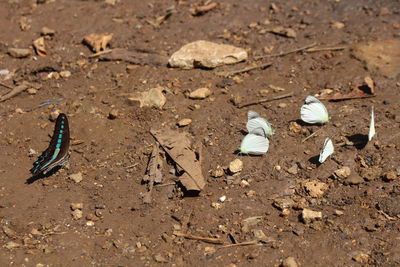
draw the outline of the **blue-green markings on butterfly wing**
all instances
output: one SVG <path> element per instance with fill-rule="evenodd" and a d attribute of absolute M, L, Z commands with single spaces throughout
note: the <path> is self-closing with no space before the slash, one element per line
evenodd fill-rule
<path fill-rule="evenodd" d="M 69 143 L 69 131 L 68 120 L 65 114 L 60 114 L 57 118 L 53 135 L 49 146 L 42 154 L 37 161 L 33 163 L 34 167 L 29 171 L 34 175 L 45 174 L 55 167 L 65 165 L 69 157 L 68 153 Z"/>

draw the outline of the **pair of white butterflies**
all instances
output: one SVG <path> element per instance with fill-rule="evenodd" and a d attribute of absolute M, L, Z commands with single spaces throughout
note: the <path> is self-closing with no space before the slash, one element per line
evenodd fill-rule
<path fill-rule="evenodd" d="M 307 123 L 313 124 L 318 123 L 323 124 L 329 121 L 329 115 L 327 110 L 323 103 L 319 101 L 316 97 L 312 96 L 308 96 L 305 101 L 305 104 L 301 108 L 301 119 Z M 332 140 L 330 138 L 326 138 L 322 149 L 319 158 L 319 162 L 322 163 L 334 152 L 334 148 Z M 375 134 L 374 110 L 372 106 L 371 114 L 371 118 L 368 137 L 368 140 L 371 141 Z"/>
<path fill-rule="evenodd" d="M 262 117 L 256 112 L 249 110 L 248 113 L 248 121 L 246 127 L 249 133 L 244 137 L 242 141 L 239 149 L 240 153 L 245 154 L 257 155 L 261 155 L 267 152 L 269 148 L 269 141 L 267 137 L 274 135 L 274 130 L 270 124 L 266 119 Z"/>

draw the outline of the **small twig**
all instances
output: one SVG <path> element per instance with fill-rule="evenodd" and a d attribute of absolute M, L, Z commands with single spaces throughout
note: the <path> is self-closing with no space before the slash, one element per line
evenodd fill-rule
<path fill-rule="evenodd" d="M 303 47 L 288 51 L 275 54 L 265 55 L 255 57 L 254 59 L 257 60 L 269 57 L 279 57 L 287 55 L 298 52 L 304 51 L 313 47 L 317 45 L 317 43 L 313 43 L 308 45 L 307 45 Z"/>
<path fill-rule="evenodd" d="M 314 132 L 302 140 L 302 144 L 303 143 L 309 139 L 314 136 L 324 128 L 320 128 L 320 129 Z"/>
<path fill-rule="evenodd" d="M 227 77 L 241 73 L 247 72 L 256 69 L 261 68 L 265 68 L 270 66 L 273 64 L 270 62 L 262 64 L 256 66 L 248 67 L 242 69 L 231 71 L 218 72 L 214 73 L 218 76 Z"/>
<path fill-rule="evenodd" d="M 310 48 L 305 51 L 306 52 L 311 52 L 328 51 L 343 50 L 349 47 L 345 46 L 337 46 L 335 47 L 320 47 Z"/>
<path fill-rule="evenodd" d="M 202 241 L 207 243 L 218 244 L 223 244 L 225 243 L 221 240 L 217 238 L 212 238 L 199 236 L 188 234 L 187 234 L 180 232 L 174 231 L 173 234 L 174 235 L 181 237 L 183 237 L 189 239 L 197 240 Z"/>
<path fill-rule="evenodd" d="M 97 57 L 102 55 L 111 53 L 113 51 L 112 49 L 108 49 L 108 50 L 101 51 L 94 54 L 88 56 L 88 58 L 92 58 Z"/>
<path fill-rule="evenodd" d="M 176 185 L 176 183 L 174 182 L 170 182 L 172 183 L 159 184 L 153 185 L 156 187 L 163 187 L 167 186 Z"/>
<path fill-rule="evenodd" d="M 0 81 L 0 85 L 11 90 L 14 89 L 12 87 L 5 84 L 1 82 Z"/>
<path fill-rule="evenodd" d="M 286 98 L 291 97 L 293 96 L 293 92 L 292 92 L 282 95 L 271 98 L 264 98 L 257 101 L 249 102 L 238 106 L 238 108 L 240 108 L 247 107 L 247 106 L 259 104 L 272 101 L 278 100 Z"/>
<path fill-rule="evenodd" d="M 260 243 L 259 240 L 251 240 L 253 241 L 249 241 L 233 244 L 231 244 L 225 245 L 219 248 L 226 248 L 239 246 L 243 246 L 256 245 Z"/>
<path fill-rule="evenodd" d="M 2 102 L 13 97 L 29 88 L 29 83 L 25 81 L 20 85 L 19 85 L 14 88 L 12 88 L 10 92 L 0 97 L 0 102 Z"/>

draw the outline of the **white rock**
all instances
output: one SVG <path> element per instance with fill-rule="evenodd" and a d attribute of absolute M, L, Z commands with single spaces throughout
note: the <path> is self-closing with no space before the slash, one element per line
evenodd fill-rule
<path fill-rule="evenodd" d="M 156 87 L 144 92 L 140 92 L 135 94 L 131 97 L 128 98 L 128 102 L 132 104 L 133 103 L 139 101 L 140 103 L 140 107 L 153 107 L 157 108 L 162 109 L 166 102 L 166 98 L 163 93 L 164 88 L 162 87 Z"/>
<path fill-rule="evenodd" d="M 226 200 L 226 196 L 224 195 L 220 197 L 219 200 L 220 202 L 224 202 Z"/>
<path fill-rule="evenodd" d="M 229 164 L 229 168 L 230 172 L 234 174 L 235 173 L 242 171 L 243 167 L 243 163 L 240 159 L 236 159 Z"/>
<path fill-rule="evenodd" d="M 233 64 L 247 59 L 248 57 L 246 50 L 236 47 L 230 45 L 220 44 L 210 42 L 201 40 L 187 44 L 182 47 L 170 57 L 169 61 L 169 65 L 173 67 L 177 67 L 185 69 L 191 69 L 196 67 L 203 68 L 214 68 L 221 65 L 229 64 Z"/>

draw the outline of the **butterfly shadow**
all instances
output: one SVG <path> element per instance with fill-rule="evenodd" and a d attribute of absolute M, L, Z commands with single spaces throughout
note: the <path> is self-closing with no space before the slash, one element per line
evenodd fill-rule
<path fill-rule="evenodd" d="M 319 162 L 319 155 L 315 155 L 315 156 L 310 157 L 308 161 L 311 163 L 316 165 L 318 169 L 318 167 L 322 164 Z"/>
<path fill-rule="evenodd" d="M 354 147 L 359 150 L 363 149 L 367 144 L 368 142 L 368 135 L 360 134 L 353 134 L 355 135 L 346 136 L 347 139 L 351 142 L 352 142 Z"/>
<path fill-rule="evenodd" d="M 31 184 L 37 181 L 51 176 L 57 172 L 58 170 L 62 168 L 62 166 L 56 166 L 45 174 L 41 173 L 37 174 L 32 176 L 26 180 L 25 184 Z"/>
<path fill-rule="evenodd" d="M 257 155 L 244 153 L 240 152 L 240 149 L 236 149 L 232 154 L 240 156 L 244 156 L 255 157 L 260 157 L 264 155 Z"/>
<path fill-rule="evenodd" d="M 301 126 L 313 126 L 320 127 L 324 125 L 320 123 L 318 123 L 312 124 L 304 122 L 304 121 L 300 119 L 295 119 L 297 120 L 292 120 L 289 122 L 295 122 Z"/>

